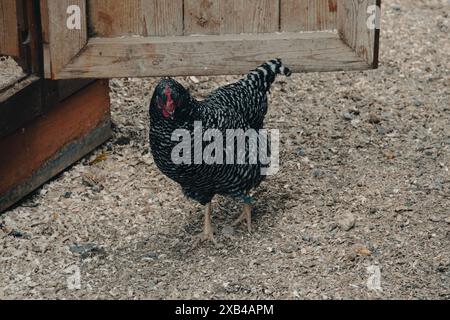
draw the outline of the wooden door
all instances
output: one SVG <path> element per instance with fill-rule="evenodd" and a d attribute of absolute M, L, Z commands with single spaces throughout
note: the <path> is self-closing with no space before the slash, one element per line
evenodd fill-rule
<path fill-rule="evenodd" d="M 45 54 L 46 76 L 53 79 L 198 75 L 216 75 L 245 73 L 267 59 L 280 58 L 296 72 L 314 71 L 359 70 L 376 67 L 377 31 L 368 29 L 366 23 L 369 5 L 376 5 L 377 0 L 126 0 L 122 1 L 108 0 L 41 0 Z"/>

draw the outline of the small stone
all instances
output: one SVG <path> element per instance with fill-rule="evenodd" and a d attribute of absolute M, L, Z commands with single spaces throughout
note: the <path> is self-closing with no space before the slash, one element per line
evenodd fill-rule
<path fill-rule="evenodd" d="M 331 223 L 329 226 L 328 231 L 332 233 L 333 233 L 339 228 L 339 224 L 337 223 Z"/>
<path fill-rule="evenodd" d="M 413 208 L 406 206 L 399 206 L 394 209 L 394 210 L 396 213 L 409 212 L 413 211 Z"/>
<path fill-rule="evenodd" d="M 369 121 L 369 123 L 373 124 L 377 124 L 381 123 L 381 119 L 378 115 L 374 113 L 370 113 L 368 121 Z"/>
<path fill-rule="evenodd" d="M 151 251 L 147 253 L 145 257 L 145 258 L 152 259 L 158 259 L 158 254 L 155 252 Z"/>
<path fill-rule="evenodd" d="M 64 194 L 64 198 L 68 199 L 71 198 L 72 194 L 72 192 L 67 192 Z"/>
<path fill-rule="evenodd" d="M 330 198 L 326 200 L 325 205 L 328 207 L 334 207 L 336 204 L 336 200 L 334 198 Z"/>
<path fill-rule="evenodd" d="M 311 237 L 308 235 L 303 235 L 302 239 L 304 240 L 302 241 L 309 242 L 311 241 Z"/>
<path fill-rule="evenodd" d="M 301 157 L 305 157 L 306 155 L 306 153 L 304 149 L 303 148 L 299 148 L 296 153 L 297 155 Z"/>
<path fill-rule="evenodd" d="M 110 86 L 114 88 L 121 88 L 122 84 L 118 81 L 120 80 L 115 79 L 111 79 L 113 80 L 110 80 Z"/>
<path fill-rule="evenodd" d="M 393 11 L 400 12 L 401 10 L 401 6 L 398 4 L 393 4 L 391 8 L 392 8 Z"/>
<path fill-rule="evenodd" d="M 97 246 L 94 244 L 87 244 L 83 245 L 74 245 L 70 247 L 70 250 L 71 252 L 76 254 L 80 254 L 86 251 L 88 251 L 92 249 Z"/>
<path fill-rule="evenodd" d="M 413 100 L 414 106 L 419 108 L 419 107 L 423 106 L 423 102 L 422 102 L 416 98 L 413 98 Z"/>
<path fill-rule="evenodd" d="M 342 230 L 347 232 L 351 230 L 355 227 L 356 221 L 356 217 L 351 213 L 347 213 L 343 215 L 339 221 L 339 226 Z"/>
<path fill-rule="evenodd" d="M 197 77 L 193 76 L 189 77 L 190 80 L 195 84 L 201 83 L 200 82 L 200 81 Z"/>
<path fill-rule="evenodd" d="M 156 289 L 157 285 L 156 281 L 152 280 L 151 279 L 148 283 L 148 287 L 152 290 Z"/>
<path fill-rule="evenodd" d="M 438 190 L 440 191 L 444 189 L 444 182 L 440 180 L 435 180 L 437 181 L 434 181 L 432 186 L 434 190 Z"/>
<path fill-rule="evenodd" d="M 355 119 L 351 121 L 352 126 L 356 128 L 361 122 L 361 120 L 357 119 Z"/>
<path fill-rule="evenodd" d="M 392 118 L 392 112 L 383 112 L 382 111 L 381 116 L 384 120 L 388 120 Z"/>
<path fill-rule="evenodd" d="M 372 255 L 372 253 L 368 248 L 364 247 L 359 247 L 355 249 L 355 253 L 362 256 L 368 256 Z"/>
<path fill-rule="evenodd" d="M 288 254 L 293 253 L 295 249 L 294 248 L 294 247 L 290 245 L 285 245 L 287 246 L 283 246 L 281 249 L 282 252 Z"/>
<path fill-rule="evenodd" d="M 316 169 L 316 170 L 313 171 L 313 177 L 316 178 L 321 178 L 319 177 L 323 176 L 323 174 L 321 170 Z"/>
<path fill-rule="evenodd" d="M 431 216 L 430 219 L 431 222 L 435 222 L 436 223 L 441 222 L 441 218 L 436 216 Z"/>
<path fill-rule="evenodd" d="M 70 247 L 70 251 L 75 254 L 79 254 L 80 255 L 82 259 L 92 258 L 95 256 L 105 256 L 106 254 L 106 250 L 92 243 L 87 243 L 89 244 L 81 245 L 74 245 Z"/>
<path fill-rule="evenodd" d="M 344 112 L 342 116 L 344 120 L 349 121 L 350 121 L 354 120 L 354 116 L 353 114 L 349 112 Z"/>
<path fill-rule="evenodd" d="M 23 236 L 23 234 L 21 232 L 14 230 L 10 232 L 9 235 L 10 236 L 16 238 L 22 238 Z"/>
<path fill-rule="evenodd" d="M 386 159 L 391 160 L 395 159 L 396 157 L 395 153 L 390 150 L 384 150 L 383 152 L 383 156 L 384 155 Z"/>
<path fill-rule="evenodd" d="M 82 184 L 87 187 L 93 187 L 95 186 L 95 182 L 90 178 L 86 176 L 83 176 L 82 179 Z"/>
<path fill-rule="evenodd" d="M 353 262 L 356 260 L 357 256 L 356 252 L 351 252 L 347 257 L 348 261 Z"/>
<path fill-rule="evenodd" d="M 125 137 L 123 136 L 116 140 L 116 144 L 120 146 L 130 145 L 129 144 L 131 143 L 131 139 L 129 137 Z"/>
<path fill-rule="evenodd" d="M 443 21 L 439 21 L 437 25 L 440 31 L 444 33 L 447 33 L 449 30 L 449 25 L 445 24 Z"/>
<path fill-rule="evenodd" d="M 449 224 L 450 224 L 450 217 L 447 217 L 445 220 L 446 223 Z"/>
<path fill-rule="evenodd" d="M 43 253 L 45 250 L 46 246 L 44 244 L 40 244 L 34 243 L 31 248 L 33 252 L 38 253 Z"/>
<path fill-rule="evenodd" d="M 113 144 L 110 142 L 109 141 L 106 145 L 106 148 L 108 152 L 114 151 L 113 150 Z"/>
<path fill-rule="evenodd" d="M 386 129 L 381 125 L 377 124 L 376 127 L 376 131 L 377 129 L 378 134 L 383 135 L 387 134 L 386 133 Z"/>
<path fill-rule="evenodd" d="M 87 187 L 91 188 L 91 190 L 98 193 L 102 191 L 104 189 L 103 185 L 102 185 L 92 178 L 88 176 L 83 176 L 82 179 L 82 184 Z"/>

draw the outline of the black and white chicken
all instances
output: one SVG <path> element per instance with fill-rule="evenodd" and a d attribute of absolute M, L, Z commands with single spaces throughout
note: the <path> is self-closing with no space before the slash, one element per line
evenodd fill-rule
<path fill-rule="evenodd" d="M 264 120 L 268 110 L 268 99 L 267 95 L 278 74 L 290 76 L 292 72 L 282 64 L 281 60 L 277 59 L 268 62 L 252 71 L 238 82 L 222 87 L 214 91 L 204 101 L 198 101 L 176 80 L 169 78 L 162 79 L 156 88 L 150 104 L 150 142 L 151 152 L 158 167 L 164 174 L 179 184 L 187 197 L 195 200 L 206 207 L 203 233 L 199 236 L 199 240 L 205 241 L 209 240 L 215 242 L 213 229 L 211 223 L 212 200 L 215 195 L 222 195 L 242 199 L 244 203 L 244 211 L 234 225 L 246 222 L 249 231 L 251 231 L 252 200 L 250 196 L 251 190 L 257 187 L 266 177 L 261 171 L 268 163 L 262 161 L 239 163 L 208 163 L 195 161 L 195 137 L 196 124 L 201 123 L 202 133 L 212 129 L 226 137 L 228 130 L 240 130 L 244 132 L 252 129 L 257 131 L 263 129 Z M 174 132 L 181 130 L 190 133 L 189 137 L 191 149 L 182 151 L 184 157 L 193 161 L 185 161 L 181 163 L 173 159 L 174 151 L 181 141 L 174 139 Z M 224 159 L 231 152 L 237 153 L 239 150 L 227 147 L 225 142 L 222 152 Z M 244 153 L 246 161 L 255 150 L 247 147 Z M 207 141 L 201 141 L 202 150 L 208 145 Z M 236 159 L 237 155 L 233 154 L 231 158 Z"/>

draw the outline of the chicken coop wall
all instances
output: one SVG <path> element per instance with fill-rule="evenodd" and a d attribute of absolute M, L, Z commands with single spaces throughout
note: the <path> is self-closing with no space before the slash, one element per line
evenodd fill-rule
<path fill-rule="evenodd" d="M 199 34 L 210 35 L 250 33 L 269 33 L 281 31 L 293 32 L 300 31 L 307 31 L 330 30 L 336 29 L 337 9 L 337 0 L 203 0 L 172 0 L 168 1 L 154 0 L 129 0 L 123 1 L 91 0 L 87 2 L 88 22 L 90 36 L 101 37 L 115 37 L 131 35 L 145 36 L 175 36 Z"/>
<path fill-rule="evenodd" d="M 54 79 L 101 77 L 127 77 L 242 74 L 265 61 L 278 57 L 295 72 L 357 70 L 371 69 L 377 66 L 378 34 L 376 29 L 369 28 L 370 8 L 380 3 L 376 0 L 203 0 L 129 0 L 117 2 L 106 0 L 41 0 L 46 58 L 46 77 Z M 81 28 L 77 30 L 62 29 L 57 27 L 65 24 L 67 4 L 74 4 L 81 9 Z M 53 17 L 50 24 L 47 17 Z"/>
<path fill-rule="evenodd" d="M 0 20 L 0 55 L 12 55 L 22 67 L 24 72 L 22 76 L 0 88 L 0 213 L 9 208 L 27 195 L 100 145 L 110 137 L 109 87 L 107 81 L 94 81 L 89 79 L 56 81 L 45 80 L 43 76 L 43 49 L 40 28 L 39 1 L 0 0 L 0 17 L 8 17 Z M 19 33 L 17 39 L 10 36 Z M 24 36 L 28 41 L 21 41 Z M 5 45 L 10 42 L 15 45 Z"/>

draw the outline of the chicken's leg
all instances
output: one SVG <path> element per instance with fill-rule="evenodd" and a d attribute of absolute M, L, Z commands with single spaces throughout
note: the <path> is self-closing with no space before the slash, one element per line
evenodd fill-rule
<path fill-rule="evenodd" d="M 238 225 L 244 221 L 246 221 L 248 230 L 248 232 L 251 232 L 252 230 L 252 221 L 251 216 L 253 208 L 251 204 L 247 203 L 245 203 L 243 209 L 244 207 L 242 215 L 237 219 L 233 225 L 233 226 L 237 226 Z"/>
<path fill-rule="evenodd" d="M 206 207 L 204 219 L 204 228 L 202 233 L 196 236 L 197 239 L 195 245 L 196 246 L 201 242 L 210 241 L 214 243 L 214 244 L 218 244 L 217 243 L 214 237 L 214 233 L 211 221 L 212 205 L 210 202 Z"/>

